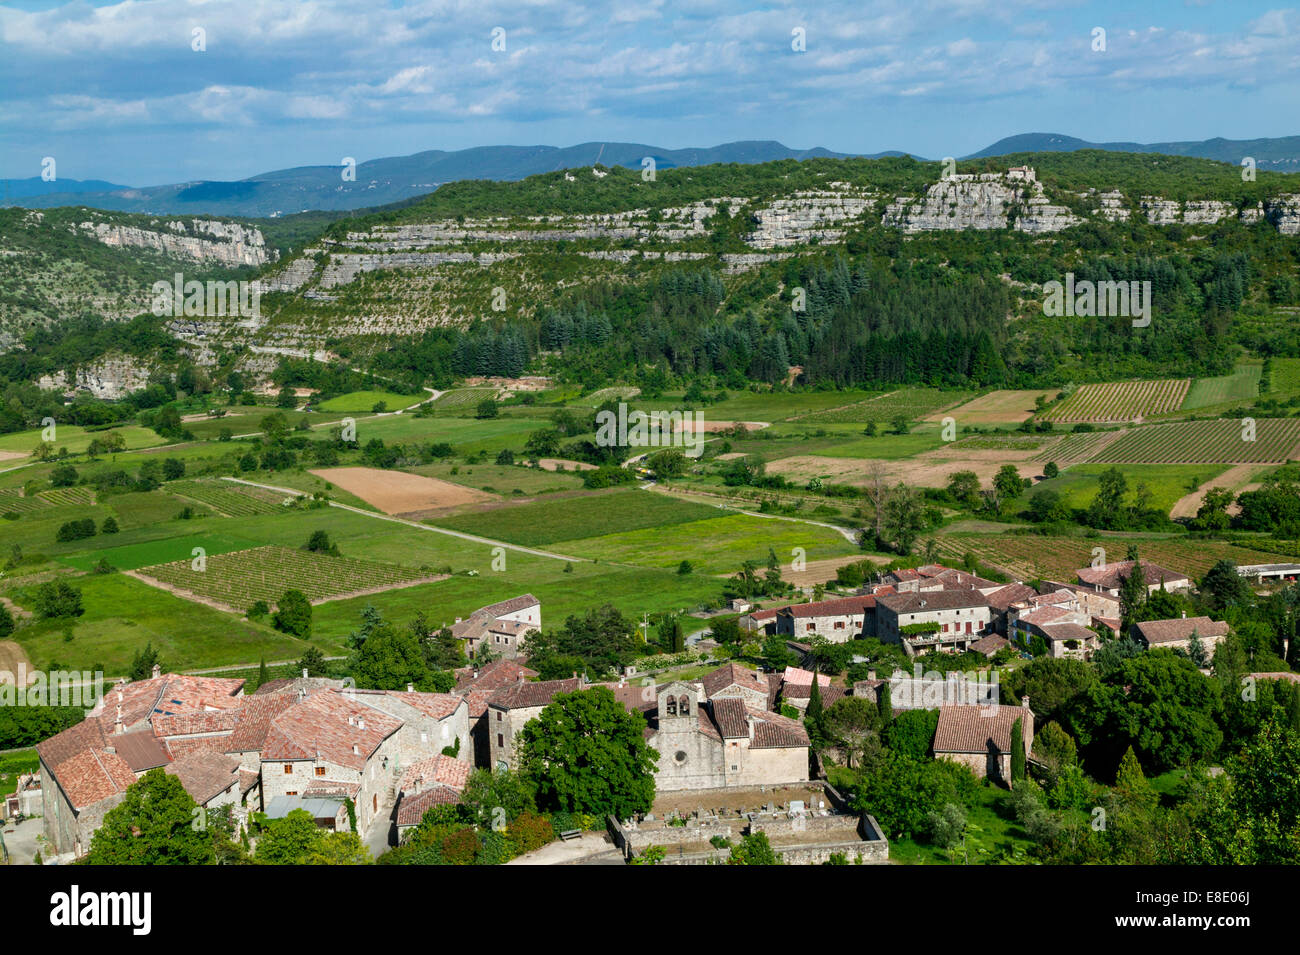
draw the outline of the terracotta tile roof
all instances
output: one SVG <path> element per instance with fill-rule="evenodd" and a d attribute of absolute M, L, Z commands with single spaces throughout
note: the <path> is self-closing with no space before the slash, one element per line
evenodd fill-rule
<path fill-rule="evenodd" d="M 292 678 L 281 678 L 268 681 L 258 687 L 252 696 L 262 696 L 276 694 L 287 690 L 304 691 L 308 694 L 334 688 L 343 688 L 344 681 L 321 677 L 294 677 Z"/>
<path fill-rule="evenodd" d="M 319 758 L 350 769 L 360 770 L 381 743 L 401 726 L 401 721 L 355 700 L 350 700 L 341 692 L 331 691 L 311 695 L 272 718 L 262 753 L 263 761 L 306 759 Z"/>
<path fill-rule="evenodd" d="M 264 695 L 256 695 L 244 698 L 244 704 L 237 712 L 237 718 L 232 734 L 223 741 L 224 752 L 262 752 L 273 718 L 288 709 L 298 701 L 297 693 L 289 691 Z"/>
<path fill-rule="evenodd" d="M 123 793 L 136 781 L 136 776 L 122 757 L 97 747 L 82 750 L 61 763 L 54 771 L 57 783 L 75 809 L 80 810 L 109 797 Z"/>
<path fill-rule="evenodd" d="M 972 608 L 989 606 L 989 600 L 977 591 L 959 590 L 943 590 L 919 593 L 903 593 L 879 597 L 876 602 L 897 614 L 920 613 L 930 611 Z"/>
<path fill-rule="evenodd" d="M 1060 623 L 1058 624 L 1051 624 L 1044 628 L 1046 638 L 1053 641 L 1078 640 L 1086 642 L 1098 639 L 1098 635 L 1086 627 L 1073 623 Z"/>
<path fill-rule="evenodd" d="M 173 737 L 161 742 L 172 760 L 177 760 L 195 753 L 208 752 L 225 753 L 227 750 L 229 735 L 219 736 L 185 737 Z"/>
<path fill-rule="evenodd" d="M 1256 672 L 1247 675 L 1258 680 L 1279 680 L 1300 683 L 1300 673 L 1286 672 Z"/>
<path fill-rule="evenodd" d="M 525 680 L 536 678 L 539 674 L 535 671 L 512 660 L 497 660 L 480 668 L 466 667 L 456 670 L 456 692 L 460 693 L 472 689 L 492 691 Z"/>
<path fill-rule="evenodd" d="M 782 689 L 781 697 L 788 700 L 809 700 L 811 696 L 811 684 L 785 684 Z M 823 706 L 828 707 L 836 701 L 849 694 L 844 688 L 835 686 L 820 687 Z"/>
<path fill-rule="evenodd" d="M 1076 574 L 1080 582 L 1105 589 L 1118 589 L 1133 570 L 1134 561 L 1114 561 L 1100 568 L 1085 567 L 1077 570 Z M 1153 586 L 1160 584 L 1162 580 L 1167 583 L 1185 581 L 1189 579 L 1185 574 L 1143 561 L 1141 562 L 1146 585 Z"/>
<path fill-rule="evenodd" d="M 1030 598 L 1036 595 L 1034 588 L 1022 583 L 1013 583 L 987 595 L 987 599 L 990 606 L 999 611 L 1005 612 L 1011 604 L 1020 601 Z"/>
<path fill-rule="evenodd" d="M 507 710 L 521 708 L 543 707 L 549 704 L 557 694 L 574 692 L 584 688 L 581 677 L 562 680 L 517 683 L 499 690 L 491 697 L 490 706 Z"/>
<path fill-rule="evenodd" d="M 305 798 L 340 797 L 355 799 L 360 794 L 361 784 L 357 782 L 349 782 L 313 777 L 301 794 Z"/>
<path fill-rule="evenodd" d="M 232 756 L 214 752 L 196 752 L 181 758 L 164 768 L 164 772 L 177 777 L 191 797 L 201 805 L 239 782 L 239 760 Z"/>
<path fill-rule="evenodd" d="M 1010 641 L 1006 637 L 996 634 L 991 634 L 976 641 L 969 646 L 970 650 L 990 656 L 999 650 L 1010 645 Z"/>
<path fill-rule="evenodd" d="M 588 688 L 602 687 L 610 691 L 626 710 L 640 712 L 644 714 L 654 710 L 657 706 L 656 687 L 652 684 L 624 683 L 601 683 L 593 684 Z"/>
<path fill-rule="evenodd" d="M 1064 618 L 1074 616 L 1074 612 L 1055 606 L 1045 606 L 1020 614 L 1017 618 L 1017 623 L 1026 623 L 1041 626 L 1051 624 Z"/>
<path fill-rule="evenodd" d="M 417 792 L 426 786 L 437 784 L 449 786 L 458 790 L 464 789 L 474 768 L 472 762 L 442 755 L 438 755 L 414 762 L 405 770 L 400 783 L 400 792 Z"/>
<path fill-rule="evenodd" d="M 875 608 L 877 598 L 872 595 L 859 595 L 855 596 L 794 605 L 782 608 L 778 611 L 778 615 L 802 618 L 828 616 L 849 616 L 860 615 Z"/>
<path fill-rule="evenodd" d="M 516 613 L 534 606 L 540 606 L 540 601 L 531 594 L 526 594 L 480 608 L 464 619 L 451 626 L 451 633 L 458 639 L 479 639 L 497 619 L 508 614 Z M 536 626 L 525 624 L 525 627 Z"/>
<path fill-rule="evenodd" d="M 416 691 L 410 692 L 401 692 L 389 691 L 388 696 L 397 699 L 429 717 L 439 720 L 449 717 L 465 702 L 465 698 L 459 695 Z"/>
<path fill-rule="evenodd" d="M 982 578 L 961 570 L 947 569 L 934 575 L 934 578 L 940 581 L 944 584 L 945 589 L 977 589 L 982 590 L 998 586 L 997 582 Z"/>
<path fill-rule="evenodd" d="M 775 713 L 763 712 L 750 708 L 747 715 L 754 726 L 754 736 L 749 748 L 753 749 L 807 747 L 810 742 L 802 722 Z"/>
<path fill-rule="evenodd" d="M 811 686 L 814 673 L 806 669 L 790 666 L 786 666 L 781 679 L 785 685 L 795 684 L 806 686 Z M 824 674 L 818 674 L 817 681 L 821 686 L 826 687 L 831 684 L 831 678 Z"/>
<path fill-rule="evenodd" d="M 706 695 L 710 698 L 730 686 L 735 685 L 767 695 L 768 691 L 768 680 L 766 675 L 760 675 L 755 671 L 732 662 L 706 673 L 701 679 Z"/>
<path fill-rule="evenodd" d="M 759 610 L 755 610 L 742 614 L 741 617 L 746 617 L 758 622 L 766 621 L 775 619 L 778 613 L 778 609 L 763 609 Z"/>
<path fill-rule="evenodd" d="M 126 762 L 133 772 L 139 774 L 151 769 L 167 765 L 173 758 L 165 750 L 153 733 L 146 729 L 108 736 L 106 742 Z"/>
<path fill-rule="evenodd" d="M 260 773 L 250 770 L 240 769 L 239 771 L 241 796 L 246 796 L 254 787 L 260 783 Z"/>
<path fill-rule="evenodd" d="M 431 807 L 437 805 L 453 805 L 461 802 L 462 792 L 449 786 L 438 784 L 415 794 L 402 794 L 399 798 L 395 823 L 400 827 L 414 826 L 419 824 L 425 812 Z"/>
<path fill-rule="evenodd" d="M 42 761 L 52 769 L 56 768 L 59 764 L 92 747 L 103 748 L 105 744 L 105 732 L 100 718 L 92 716 L 37 744 L 35 748 Z"/>
<path fill-rule="evenodd" d="M 486 713 L 488 705 L 496 691 L 489 690 L 474 689 L 466 691 L 463 695 L 469 705 L 469 719 L 475 720 L 481 717 Z"/>
<path fill-rule="evenodd" d="M 1027 707 L 1002 705 L 994 707 L 956 705 L 941 707 L 933 747 L 935 753 L 988 753 L 990 741 L 1000 753 L 1009 753 L 1011 731 L 1016 719 L 1022 719 L 1023 738 L 1030 739 L 1033 723 L 1032 711 Z"/>
<path fill-rule="evenodd" d="M 1227 635 L 1231 628 L 1226 622 L 1214 621 L 1206 616 L 1148 621 L 1135 624 L 1139 637 L 1149 644 L 1155 645 L 1186 640 L 1195 632 L 1202 638 L 1221 637 Z"/>
<path fill-rule="evenodd" d="M 155 716 L 170 716 L 189 712 L 228 708 L 238 706 L 245 681 L 240 679 L 211 678 L 166 674 L 154 678 L 116 686 L 107 690 L 95 708 L 95 715 L 103 715 L 111 721 L 116 721 L 117 706 L 121 703 L 123 723 L 129 728 Z"/>
<path fill-rule="evenodd" d="M 723 739 L 740 738 L 747 738 L 749 734 L 747 715 L 747 708 L 743 700 L 726 698 L 710 701 L 709 706 L 714 720 Z"/>
<path fill-rule="evenodd" d="M 229 732 L 233 730 L 243 709 L 243 699 L 238 707 L 220 710 L 187 712 L 171 716 L 155 716 L 151 721 L 154 734 L 160 737 L 182 736 L 206 733 Z"/>

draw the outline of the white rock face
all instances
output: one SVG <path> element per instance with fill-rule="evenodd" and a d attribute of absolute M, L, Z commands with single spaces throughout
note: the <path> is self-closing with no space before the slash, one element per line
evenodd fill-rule
<path fill-rule="evenodd" d="M 117 400 L 148 385 L 149 367 L 137 363 L 136 359 L 124 356 L 106 358 L 76 370 L 75 380 L 71 381 L 62 369 L 53 375 L 42 376 L 37 382 L 39 388 L 67 392 L 86 391 L 101 400 Z"/>
<path fill-rule="evenodd" d="M 262 233 L 257 228 L 247 228 L 238 224 L 196 219 L 188 225 L 177 220 L 167 223 L 165 232 L 136 228 L 103 221 L 79 223 L 78 230 L 108 246 L 148 248 L 176 257 L 207 263 L 218 263 L 231 267 L 263 265 L 276 259 L 275 251 L 267 248 Z"/>
<path fill-rule="evenodd" d="M 1016 230 L 1031 233 L 1058 232 L 1082 221 L 1064 207 L 1053 205 L 1047 199 L 1033 169 L 1026 167 L 1015 167 L 1006 173 L 960 174 L 942 179 L 930 186 L 923 198 L 899 197 L 888 205 L 882 218 L 882 224 L 897 227 L 907 232 L 1004 229 L 1013 222 Z"/>
<path fill-rule="evenodd" d="M 309 281 L 315 273 L 317 264 L 312 258 L 300 257 L 289 263 L 282 271 L 259 280 L 255 284 L 262 293 L 271 292 L 289 292 L 296 291 Z"/>
<path fill-rule="evenodd" d="M 319 284 L 321 288 L 331 288 L 350 283 L 361 273 L 384 269 L 429 268 L 447 264 L 467 264 L 488 265 L 518 257 L 519 253 L 469 253 L 447 252 L 443 253 L 399 253 L 378 255 L 362 254 L 336 254 L 331 256 L 328 266 L 324 269 Z"/>
<path fill-rule="evenodd" d="M 1293 235 L 1300 234 L 1300 194 L 1284 194 L 1266 202 L 1264 206 L 1264 214 L 1280 233 L 1287 235 Z"/>
<path fill-rule="evenodd" d="M 762 249 L 782 248 L 804 244 L 839 241 L 844 235 L 844 228 L 832 228 L 859 218 L 874 207 L 876 200 L 875 194 L 862 192 L 824 191 L 805 191 L 788 198 L 778 199 L 756 213 L 758 224 L 755 232 L 746 237 L 747 244 Z"/>

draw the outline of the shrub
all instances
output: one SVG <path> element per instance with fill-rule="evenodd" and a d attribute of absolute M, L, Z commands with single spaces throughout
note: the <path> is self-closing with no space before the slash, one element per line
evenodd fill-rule
<path fill-rule="evenodd" d="M 70 521 L 61 525 L 56 533 L 56 540 L 60 542 L 68 542 L 93 537 L 96 533 L 96 526 L 93 518 L 85 518 L 78 520 Z"/>
<path fill-rule="evenodd" d="M 103 534 L 115 534 L 119 532 L 120 528 L 115 518 L 111 514 L 104 519 L 100 531 Z"/>
<path fill-rule="evenodd" d="M 509 835 L 515 854 L 522 854 L 540 848 L 553 840 L 555 835 L 551 822 L 543 816 L 528 811 L 519 814 L 509 825 Z"/>

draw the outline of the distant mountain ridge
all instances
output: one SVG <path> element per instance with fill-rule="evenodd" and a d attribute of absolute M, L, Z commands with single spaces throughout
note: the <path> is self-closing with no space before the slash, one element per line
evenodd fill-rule
<path fill-rule="evenodd" d="M 427 194 L 445 183 L 467 179 L 516 180 L 541 173 L 600 164 L 641 168 L 645 157 L 653 157 L 657 169 L 728 163 L 752 164 L 789 159 L 903 156 L 899 150 L 865 154 L 834 152 L 821 146 L 799 151 L 775 141 L 741 141 L 704 148 L 668 149 L 640 143 L 592 142 L 566 147 L 540 146 L 485 146 L 453 151 L 435 150 L 357 163 L 355 181 L 343 180 L 341 165 L 305 166 L 272 171 L 237 181 L 201 181 L 135 188 L 98 180 L 0 180 L 0 202 L 22 207 L 88 206 L 101 209 L 162 215 L 277 216 L 312 210 L 337 211 L 381 206 Z M 1248 155 L 1265 171 L 1300 171 L 1300 136 L 1236 141 L 1218 138 L 1201 141 L 1146 144 L 1123 142 L 1095 143 L 1056 133 L 1029 133 L 1008 137 L 964 158 L 971 159 L 1030 152 L 1057 152 L 1091 149 L 1197 157 L 1237 164 Z"/>

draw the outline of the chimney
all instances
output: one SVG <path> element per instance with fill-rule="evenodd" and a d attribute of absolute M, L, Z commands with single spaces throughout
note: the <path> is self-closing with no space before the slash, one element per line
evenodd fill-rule
<path fill-rule="evenodd" d="M 1183 611 L 1181 617 L 1182 615 L 1182 619 L 1186 619 L 1186 611 Z"/>
<path fill-rule="evenodd" d="M 1030 699 L 1028 694 L 1025 694 L 1022 698 L 1022 705 L 1025 709 L 1030 707 Z"/>
<path fill-rule="evenodd" d="M 870 669 L 868 672 L 868 680 L 874 681 L 877 678 L 875 669 Z"/>
<path fill-rule="evenodd" d="M 302 678 L 304 679 L 308 679 L 308 669 L 303 667 L 302 672 Z"/>
<path fill-rule="evenodd" d="M 156 679 L 161 676 L 161 668 L 159 664 L 155 663 L 152 668 L 152 677 Z"/>
<path fill-rule="evenodd" d="M 423 775 L 416 775 L 412 791 L 412 795 L 418 794 L 422 791 L 424 779 Z"/>
<path fill-rule="evenodd" d="M 354 743 L 352 749 L 353 755 L 360 755 L 359 746 Z"/>
<path fill-rule="evenodd" d="M 119 701 L 116 710 L 116 720 L 114 728 L 114 733 L 118 735 L 122 734 L 124 731 L 124 726 L 122 716 L 121 694 L 119 690 Z"/>
<path fill-rule="evenodd" d="M 473 670 L 473 674 L 472 678 L 476 681 L 479 674 L 479 673 L 477 669 Z"/>
<path fill-rule="evenodd" d="M 407 682 L 406 692 L 410 693 L 414 691 L 413 683 Z"/>
<path fill-rule="evenodd" d="M 358 729 L 365 730 L 365 723 L 363 717 L 358 717 L 357 721 L 357 725 Z"/>

